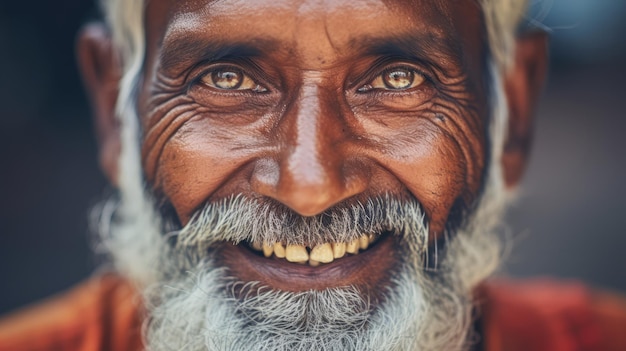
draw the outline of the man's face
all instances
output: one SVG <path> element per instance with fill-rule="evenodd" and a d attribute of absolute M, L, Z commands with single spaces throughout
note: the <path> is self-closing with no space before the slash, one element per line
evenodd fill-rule
<path fill-rule="evenodd" d="M 486 60 L 480 7 L 473 1 L 358 1 L 350 0 L 316 1 L 270 0 L 248 1 L 177 1 L 157 0 L 148 2 L 146 15 L 147 51 L 138 106 L 143 131 L 142 162 L 147 181 L 162 202 L 184 226 L 206 204 L 238 196 L 306 217 L 322 216 L 338 208 L 347 208 L 379 197 L 418 201 L 425 215 L 431 242 L 460 221 L 461 214 L 475 202 L 481 189 L 487 161 L 487 131 Z M 299 291 L 354 285 L 384 290 L 381 284 L 401 261 L 401 242 L 386 232 L 363 232 L 372 242 L 354 251 L 354 244 L 337 233 L 286 238 L 268 232 L 259 243 L 224 244 L 216 251 L 220 263 L 242 281 L 258 281 L 278 290 Z M 278 243 L 287 247 L 286 257 L 276 250 Z M 267 259 L 260 251 L 266 245 Z M 349 253 L 340 254 L 344 245 Z"/>
<path fill-rule="evenodd" d="M 114 109 L 119 73 L 108 35 L 100 28 L 81 37 L 81 66 L 94 103 L 102 146 L 101 161 L 109 177 L 120 187 L 121 201 L 116 214 L 105 226 L 103 240 L 121 271 L 141 281 L 157 282 L 156 287 L 146 290 L 150 319 L 145 338 L 151 350 L 465 350 L 472 317 L 472 289 L 496 269 L 500 254 L 496 227 L 504 205 L 504 184 L 514 185 L 523 169 L 532 107 L 543 78 L 545 38 L 517 41 L 515 63 L 503 79 L 490 63 L 480 3 L 473 0 L 354 1 L 262 0 L 250 1 L 150 0 L 145 7 L 146 49 L 136 98 L 127 93 L 133 70 L 125 76 L 120 100 L 124 147 L 121 157 L 117 152 L 120 143 Z M 128 100 L 137 110 L 142 133 L 138 152 L 133 133 L 135 109 L 128 109 Z M 507 122 L 510 142 L 503 146 Z M 144 179 L 151 197 L 141 193 Z"/>

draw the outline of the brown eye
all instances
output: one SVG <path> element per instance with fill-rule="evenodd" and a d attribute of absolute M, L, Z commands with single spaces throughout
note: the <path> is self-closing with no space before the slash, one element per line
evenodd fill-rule
<path fill-rule="evenodd" d="M 399 67 L 400 68 L 393 68 L 386 70 L 369 83 L 358 89 L 359 92 L 367 92 L 374 89 L 385 90 L 407 90 L 421 85 L 425 79 L 421 74 L 411 69 Z"/>
<path fill-rule="evenodd" d="M 201 78 L 202 83 L 210 87 L 222 90 L 236 90 L 240 91 L 245 90 L 249 90 L 258 93 L 268 92 L 266 88 L 260 85 L 242 71 L 235 68 L 224 68 L 222 69 L 216 69 L 205 74 Z"/>
<path fill-rule="evenodd" d="M 411 86 L 414 80 L 414 73 L 408 70 L 404 69 L 395 69 L 385 72 L 383 75 L 383 81 L 386 87 L 390 89 L 405 89 Z"/>
<path fill-rule="evenodd" d="M 243 82 L 244 78 L 242 73 L 238 71 L 232 70 L 217 70 L 219 71 L 214 71 L 211 75 L 212 82 L 215 87 L 222 89 L 236 89 L 240 87 Z"/>

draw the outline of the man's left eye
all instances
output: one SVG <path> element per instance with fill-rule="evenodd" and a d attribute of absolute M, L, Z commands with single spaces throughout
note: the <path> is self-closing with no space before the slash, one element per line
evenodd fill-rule
<path fill-rule="evenodd" d="M 235 68 L 218 68 L 204 74 L 201 78 L 202 83 L 210 87 L 220 90 L 235 90 L 240 91 L 247 90 L 260 93 L 268 91 L 266 90 L 268 89 L 257 83 L 250 77 L 240 70 Z"/>
<path fill-rule="evenodd" d="M 406 68 L 392 68 L 386 70 L 373 79 L 370 83 L 366 84 L 357 90 L 360 92 L 366 92 L 372 90 L 380 90 L 401 91 L 410 89 L 421 85 L 425 80 L 422 75 L 414 70 Z"/>

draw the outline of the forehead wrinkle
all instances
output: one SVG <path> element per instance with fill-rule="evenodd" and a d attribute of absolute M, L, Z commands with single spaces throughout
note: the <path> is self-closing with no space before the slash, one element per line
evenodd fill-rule
<path fill-rule="evenodd" d="M 423 2 L 404 4 L 400 1 L 374 1 L 370 0 L 349 2 L 326 0 L 276 0 L 269 5 L 280 13 L 281 9 L 295 14 L 288 18 L 283 18 L 281 29 L 274 24 L 276 18 L 265 21 L 266 25 L 256 32 L 257 37 L 270 37 L 290 52 L 304 68 L 316 70 L 341 61 L 345 52 L 360 46 L 365 49 L 380 32 L 380 38 L 395 37 L 396 41 L 412 41 L 425 53 L 430 52 L 434 55 L 455 58 L 459 56 L 460 43 L 455 38 L 455 29 L 450 27 L 449 1 L 436 0 L 434 7 L 421 5 Z M 243 31 L 230 31 L 233 3 L 240 6 L 237 15 L 259 16 L 264 14 L 255 10 L 256 1 L 198 0 L 200 1 L 181 1 L 172 15 L 166 30 L 163 47 L 172 43 L 192 37 L 204 37 L 206 41 L 223 42 L 247 42 L 249 38 L 242 37 Z M 387 21 L 397 17 L 402 25 L 390 30 L 377 31 L 378 25 L 366 25 L 383 19 Z M 363 26 L 366 32 L 360 33 L 353 28 L 344 28 L 346 13 L 353 13 L 358 22 L 353 25 Z M 295 30 L 286 30 L 283 25 L 295 26 Z M 317 41 L 319 45 L 310 45 L 312 40 Z M 341 9 L 340 14 L 332 11 Z M 448 0 L 455 3 L 459 0 Z M 301 62 L 306 58 L 309 62 Z M 415 12 L 430 12 L 420 14 Z"/>
<path fill-rule="evenodd" d="M 181 12 L 177 11 L 173 13 L 168 21 L 168 24 L 163 39 L 163 43 L 174 42 L 179 38 L 181 39 L 192 33 L 196 32 L 198 28 L 201 28 L 207 24 L 203 19 L 206 15 L 209 12 L 203 8 L 202 10 L 190 10 Z"/>
<path fill-rule="evenodd" d="M 214 27 L 211 22 L 207 21 L 214 13 L 219 13 L 219 6 L 225 3 L 229 6 L 235 6 L 238 2 L 240 6 L 245 7 L 247 0 L 192 0 L 188 1 L 174 1 L 167 17 L 167 27 L 163 38 L 163 42 L 175 40 L 178 35 L 185 35 L 192 34 L 200 30 L 205 31 L 213 29 Z M 170 38 L 174 36 L 174 39 Z"/>
<path fill-rule="evenodd" d="M 272 40 L 278 40 L 286 33 L 285 27 L 290 25 L 290 18 L 282 17 L 280 26 L 272 23 L 276 18 L 267 18 L 267 14 L 261 12 L 256 9 L 254 0 L 200 0 L 198 1 L 176 1 L 182 5 L 177 6 L 170 12 L 162 42 L 171 42 L 183 39 L 189 36 L 210 36 L 222 41 L 232 40 L 244 42 L 248 41 L 248 37 L 242 35 L 242 28 L 246 28 L 258 38 L 266 37 Z M 274 0 L 271 5 L 263 6 L 264 10 L 272 9 L 277 13 L 284 11 L 294 10 L 294 0 Z M 263 27 L 249 28 L 247 21 L 241 21 L 246 17 L 252 18 L 252 23 L 259 22 L 257 16 L 265 19 Z M 232 31 L 231 27 L 237 30 Z"/>

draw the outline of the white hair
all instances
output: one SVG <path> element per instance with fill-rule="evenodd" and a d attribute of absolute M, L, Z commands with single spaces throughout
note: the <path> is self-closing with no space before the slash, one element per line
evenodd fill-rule
<path fill-rule="evenodd" d="M 146 288 L 145 294 L 151 316 L 146 335 L 150 350 L 297 350 L 302 349 L 351 350 L 463 350 L 469 347 L 473 304 L 471 290 L 498 268 L 502 248 L 496 231 L 505 206 L 505 188 L 500 164 L 507 124 L 507 112 L 501 77 L 511 63 L 516 29 L 525 11 L 526 0 L 481 0 L 491 55 L 491 91 L 492 112 L 490 128 L 491 146 L 490 166 L 483 195 L 470 220 L 452 236 L 446 247 L 446 254 L 437 266 L 435 275 L 425 271 L 425 255 L 414 254 L 414 259 L 395 279 L 382 306 L 371 311 L 368 301 L 353 287 L 297 293 L 258 290 L 254 296 L 238 301 L 224 292 L 235 284 L 226 277 L 224 269 L 215 267 L 208 258 L 185 266 L 188 272 L 181 272 L 176 250 L 168 245 L 163 230 L 162 218 L 155 210 L 151 195 L 144 187 L 141 166 L 139 121 L 136 110 L 135 99 L 145 51 L 143 19 L 145 0 L 102 0 L 102 6 L 123 64 L 123 73 L 117 107 L 117 113 L 122 126 L 119 183 L 120 197 L 115 203 L 109 202 L 102 207 L 100 226 L 103 249 L 112 256 L 116 269 Z M 337 323 L 328 323 L 329 315 L 323 312 L 331 311 Z M 415 246 L 425 250 L 428 245 L 426 240 Z M 427 238 L 427 232 L 422 229 L 418 236 Z"/>

